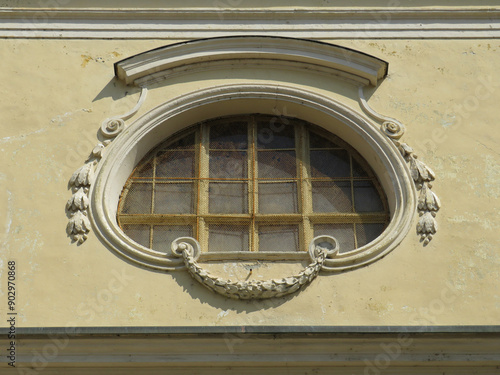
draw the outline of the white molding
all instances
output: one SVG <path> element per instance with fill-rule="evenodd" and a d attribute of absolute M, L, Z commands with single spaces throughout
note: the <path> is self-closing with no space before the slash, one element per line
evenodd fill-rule
<path fill-rule="evenodd" d="M 382 235 L 369 244 L 350 252 L 338 254 L 334 259 L 326 259 L 323 266 L 324 271 L 342 271 L 368 264 L 384 256 L 398 245 L 409 231 L 416 211 L 416 193 L 409 169 L 395 145 L 376 127 L 359 113 L 330 98 L 300 89 L 279 85 L 269 85 L 236 84 L 212 87 L 187 94 L 160 105 L 134 122 L 111 143 L 96 170 L 96 178 L 90 189 L 90 217 L 97 234 L 112 249 L 129 259 L 144 266 L 165 270 L 172 270 L 184 268 L 181 260 L 170 255 L 140 246 L 128 238 L 120 229 L 116 220 L 118 201 L 122 188 L 133 169 L 146 153 L 167 137 L 192 124 L 213 117 L 247 113 L 249 108 L 262 114 L 272 114 L 276 106 L 284 107 L 296 117 L 318 125 L 335 134 L 356 148 L 365 159 L 370 161 L 371 166 L 377 175 L 387 196 L 391 215 L 390 223 Z"/>
<path fill-rule="evenodd" d="M 320 71 L 336 75 L 340 75 L 350 79 L 358 84 L 377 86 L 379 80 L 386 76 L 388 68 L 388 63 L 375 57 L 350 49 L 330 44 L 301 39 L 263 36 L 255 36 L 241 37 L 230 37 L 203 39 L 174 44 L 148 51 L 123 60 L 115 64 L 115 75 L 127 84 L 135 84 L 141 86 L 146 86 L 157 81 L 166 79 L 175 74 L 179 74 L 179 70 L 190 75 L 195 67 L 205 70 L 210 69 L 214 64 L 216 69 L 225 70 L 236 66 L 240 66 L 239 61 L 267 66 L 271 64 L 284 68 L 304 69 L 310 71 Z"/>
<path fill-rule="evenodd" d="M 459 39 L 470 38 L 500 38 L 500 11 L 499 7 L 445 8 L 384 8 L 348 10 L 330 9 L 254 9 L 220 8 L 215 6 L 211 8 L 175 9 L 151 9 L 43 8 L 0 8 L 0 38 L 113 39 L 150 39 L 181 40 L 234 35 L 267 35 L 314 39 L 380 39 L 385 38 L 396 39 L 455 38 Z"/>

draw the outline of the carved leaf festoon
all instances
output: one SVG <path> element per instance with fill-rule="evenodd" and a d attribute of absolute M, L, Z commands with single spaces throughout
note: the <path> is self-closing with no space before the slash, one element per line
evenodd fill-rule
<path fill-rule="evenodd" d="M 203 268 L 197 261 L 201 253 L 200 246 L 198 242 L 193 238 L 189 237 L 184 237 L 178 238 L 172 242 L 172 251 L 175 256 L 182 257 L 185 265 L 188 271 L 193 278 L 207 288 L 214 292 L 233 299 L 262 299 L 282 297 L 293 293 L 310 283 L 320 272 L 326 259 L 334 257 L 339 251 L 338 243 L 335 238 L 328 236 L 320 236 L 313 239 L 309 247 L 309 254 L 312 261 L 309 265 L 297 274 L 288 277 L 263 281 L 257 280 L 235 281 L 215 276 Z"/>
<path fill-rule="evenodd" d="M 66 209 L 69 216 L 69 221 L 66 228 L 67 233 L 73 242 L 80 244 L 86 241 L 88 234 L 91 229 L 91 225 L 88 218 L 89 198 L 88 196 L 90 188 L 94 180 L 95 169 L 104 155 L 106 147 L 112 142 L 112 140 L 122 132 L 125 126 L 125 120 L 133 116 L 138 111 L 145 99 L 147 93 L 147 89 L 143 88 L 138 102 L 132 110 L 120 116 L 116 116 L 106 120 L 101 124 L 100 131 L 101 135 L 106 139 L 95 146 L 85 164 L 76 170 L 71 177 L 69 181 L 69 186 L 73 194 L 66 204 Z"/>
<path fill-rule="evenodd" d="M 436 176 L 433 170 L 423 162 L 419 160 L 413 149 L 406 143 L 399 142 L 405 131 L 405 126 L 396 120 L 378 113 L 369 106 L 364 97 L 363 88 L 359 87 L 359 95 L 361 106 L 369 116 L 378 121 L 382 122 L 380 129 L 395 145 L 410 168 L 410 174 L 419 193 L 417 209 L 420 217 L 416 227 L 417 232 L 421 237 L 422 242 L 426 245 L 431 241 L 438 228 L 435 218 L 437 212 L 441 206 L 440 200 L 435 193 L 431 190 L 432 186 L 431 182 L 435 180 Z"/>

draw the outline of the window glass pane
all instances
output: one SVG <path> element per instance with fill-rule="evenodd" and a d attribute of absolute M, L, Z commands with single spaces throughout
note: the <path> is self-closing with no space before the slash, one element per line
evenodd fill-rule
<path fill-rule="evenodd" d="M 368 224 L 356 224 L 356 230 L 358 245 L 358 247 L 364 246 L 378 237 L 384 230 L 385 224 L 381 223 L 372 223 Z"/>
<path fill-rule="evenodd" d="M 334 178 L 343 177 L 350 177 L 350 160 L 348 152 L 345 150 L 310 150 L 310 157 L 311 177 L 324 177 Z"/>
<path fill-rule="evenodd" d="M 224 252 L 249 251 L 249 225 L 209 225 L 209 252 Z"/>
<path fill-rule="evenodd" d="M 298 225 L 259 225 L 258 233 L 259 237 L 259 251 L 266 252 L 291 252 L 299 250 L 299 230 Z"/>
<path fill-rule="evenodd" d="M 246 122 L 240 121 L 232 121 L 228 123 L 213 125 L 210 126 L 210 140 L 209 149 L 248 149 L 247 141 L 248 135 Z"/>
<path fill-rule="evenodd" d="M 174 142 L 169 144 L 165 149 L 172 150 L 176 150 L 189 149 L 194 150 L 195 146 L 195 133 L 193 132 L 189 134 L 178 140 Z"/>
<path fill-rule="evenodd" d="M 297 186 L 295 182 L 287 182 L 285 183 L 259 183 L 258 190 L 259 213 L 266 214 L 294 213 L 298 213 Z"/>
<path fill-rule="evenodd" d="M 153 227 L 153 249 L 155 250 L 164 252 L 168 254 L 172 254 L 171 249 L 171 243 L 176 239 L 180 237 L 192 237 L 192 226 L 188 225 L 158 225 Z"/>
<path fill-rule="evenodd" d="M 326 235 L 334 237 L 338 242 L 340 249 L 340 253 L 351 251 L 355 248 L 354 235 L 354 224 L 314 224 L 314 236 Z"/>
<path fill-rule="evenodd" d="M 122 228 L 125 234 L 131 239 L 137 243 L 147 248 L 151 247 L 150 246 L 149 242 L 150 236 L 150 225 L 145 225 L 139 224 L 141 225 L 131 224 L 126 224 L 122 226 Z"/>
<path fill-rule="evenodd" d="M 281 178 L 295 178 L 297 174 L 296 167 L 295 151 L 260 151 L 258 154 L 258 178 L 270 178 L 274 179 Z"/>
<path fill-rule="evenodd" d="M 210 151 L 209 158 L 209 174 L 210 178 L 235 178 L 239 179 L 243 178 L 247 178 L 247 151 Z"/>
<path fill-rule="evenodd" d="M 246 183 L 225 183 L 211 182 L 209 186 L 209 213 L 218 213 L 239 214 L 248 212 L 248 189 Z"/>
<path fill-rule="evenodd" d="M 121 210 L 121 214 L 151 214 L 152 185 L 152 183 L 132 183 L 127 194 L 124 199 Z"/>
<path fill-rule="evenodd" d="M 313 212 L 352 212 L 351 183 L 348 181 L 312 181 L 312 190 Z"/>
<path fill-rule="evenodd" d="M 377 190 L 371 181 L 354 181 L 354 189 L 355 211 L 358 212 L 379 212 L 384 211 L 384 207 Z"/>
<path fill-rule="evenodd" d="M 157 154 L 156 163 L 156 177 L 177 178 L 183 178 L 194 177 L 195 170 L 194 163 L 194 151 L 162 151 Z"/>
<path fill-rule="evenodd" d="M 367 172 L 355 158 L 353 156 L 352 160 L 353 176 L 354 177 L 369 177 L 368 173 Z"/>
<path fill-rule="evenodd" d="M 315 133 L 309 131 L 310 148 L 338 148 L 340 147 L 333 142 Z"/>
<path fill-rule="evenodd" d="M 194 212 L 194 204 L 193 183 L 189 182 L 179 183 L 155 183 L 154 212 L 156 214 L 188 214 Z"/>
<path fill-rule="evenodd" d="M 290 120 L 276 116 L 274 117 L 270 117 L 268 121 L 258 121 L 257 130 L 257 149 L 272 149 L 295 148 L 295 130 L 294 126 L 290 124 Z"/>
<path fill-rule="evenodd" d="M 133 177 L 136 178 L 152 178 L 153 176 L 153 160 L 149 160 L 149 161 L 139 166 L 134 170 Z"/>

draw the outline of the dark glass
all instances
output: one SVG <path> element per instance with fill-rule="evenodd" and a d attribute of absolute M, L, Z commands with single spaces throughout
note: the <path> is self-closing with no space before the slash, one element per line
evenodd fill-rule
<path fill-rule="evenodd" d="M 241 225 L 209 225 L 209 252 L 234 252 L 249 251 L 249 226 Z"/>
<path fill-rule="evenodd" d="M 370 223 L 368 224 L 356 224 L 356 230 L 358 245 L 359 248 L 371 242 L 377 238 L 383 231 L 386 225 L 382 223 Z"/>
<path fill-rule="evenodd" d="M 299 250 L 299 229 L 298 225 L 260 225 L 258 230 L 259 238 L 259 251 L 264 252 L 294 252 Z"/>
<path fill-rule="evenodd" d="M 348 181 L 312 181 L 312 190 L 313 212 L 352 212 L 351 183 Z"/>
<path fill-rule="evenodd" d="M 178 182 L 174 183 L 155 183 L 155 195 L 154 199 L 155 203 L 154 212 L 156 214 L 189 214 L 194 213 L 194 191 L 192 182 Z"/>
<path fill-rule="evenodd" d="M 209 178 L 229 178 L 238 179 L 247 178 L 247 151 L 210 151 L 209 156 Z"/>
<path fill-rule="evenodd" d="M 314 178 L 346 178 L 350 177 L 350 160 L 348 152 L 345 150 L 310 150 L 310 164 L 311 176 Z"/>
<path fill-rule="evenodd" d="M 171 150 L 194 150 L 195 146 L 195 133 L 193 132 L 176 141 L 168 145 L 169 146 L 164 149 Z"/>
<path fill-rule="evenodd" d="M 194 177 L 195 173 L 195 166 L 194 159 L 195 155 L 194 151 L 162 151 L 158 153 L 156 160 L 156 177 L 163 178 L 185 178 Z"/>
<path fill-rule="evenodd" d="M 248 188 L 246 183 L 230 183 L 210 182 L 209 189 L 209 212 L 217 214 L 242 214 L 248 212 Z"/>
<path fill-rule="evenodd" d="M 296 178 L 297 174 L 295 151 L 258 151 L 258 178 L 267 179 L 290 178 Z"/>
<path fill-rule="evenodd" d="M 371 181 L 354 181 L 354 192 L 355 212 L 380 212 L 384 211 L 384 207 L 381 199 L 377 190 L 374 185 Z"/>
<path fill-rule="evenodd" d="M 132 183 L 126 196 L 124 200 L 123 205 L 121 211 L 122 214 L 151 214 L 152 187 L 152 183 Z"/>
<path fill-rule="evenodd" d="M 257 149 L 282 149 L 286 148 L 291 149 L 295 149 L 295 128 L 288 119 L 276 116 L 276 117 L 270 117 L 268 121 L 258 121 L 257 128 Z"/>
<path fill-rule="evenodd" d="M 231 121 L 233 122 L 214 125 L 210 125 L 210 138 L 209 149 L 226 149 L 230 150 L 235 149 L 248 149 L 248 131 L 246 122 L 240 121 Z"/>
<path fill-rule="evenodd" d="M 128 237 L 137 243 L 147 248 L 151 247 L 149 243 L 150 235 L 150 226 L 143 224 L 126 224 L 122 226 L 123 231 L 126 233 Z"/>
<path fill-rule="evenodd" d="M 333 142 L 315 133 L 311 132 L 309 132 L 309 139 L 310 147 L 311 149 L 316 148 L 339 148 L 339 146 Z"/>
<path fill-rule="evenodd" d="M 285 182 L 281 183 L 260 183 L 258 189 L 259 213 L 266 214 L 298 213 L 297 186 L 295 182 Z"/>

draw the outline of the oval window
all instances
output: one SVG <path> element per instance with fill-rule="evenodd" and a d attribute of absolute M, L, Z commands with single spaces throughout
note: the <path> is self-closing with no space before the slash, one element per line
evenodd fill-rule
<path fill-rule="evenodd" d="M 231 252 L 244 252 L 277 253 L 306 251 L 312 239 L 320 235 L 333 236 L 338 240 L 342 254 L 366 245 L 382 233 L 389 222 L 389 212 L 386 198 L 375 175 L 367 163 L 354 149 L 337 137 L 314 125 L 300 119 L 254 114 L 213 119 L 196 124 L 169 138 L 153 150 L 137 165 L 124 186 L 117 210 L 118 224 L 127 236 L 144 247 L 169 254 L 172 241 L 179 237 L 192 236 L 200 243 L 202 251 L 210 253 Z"/>

